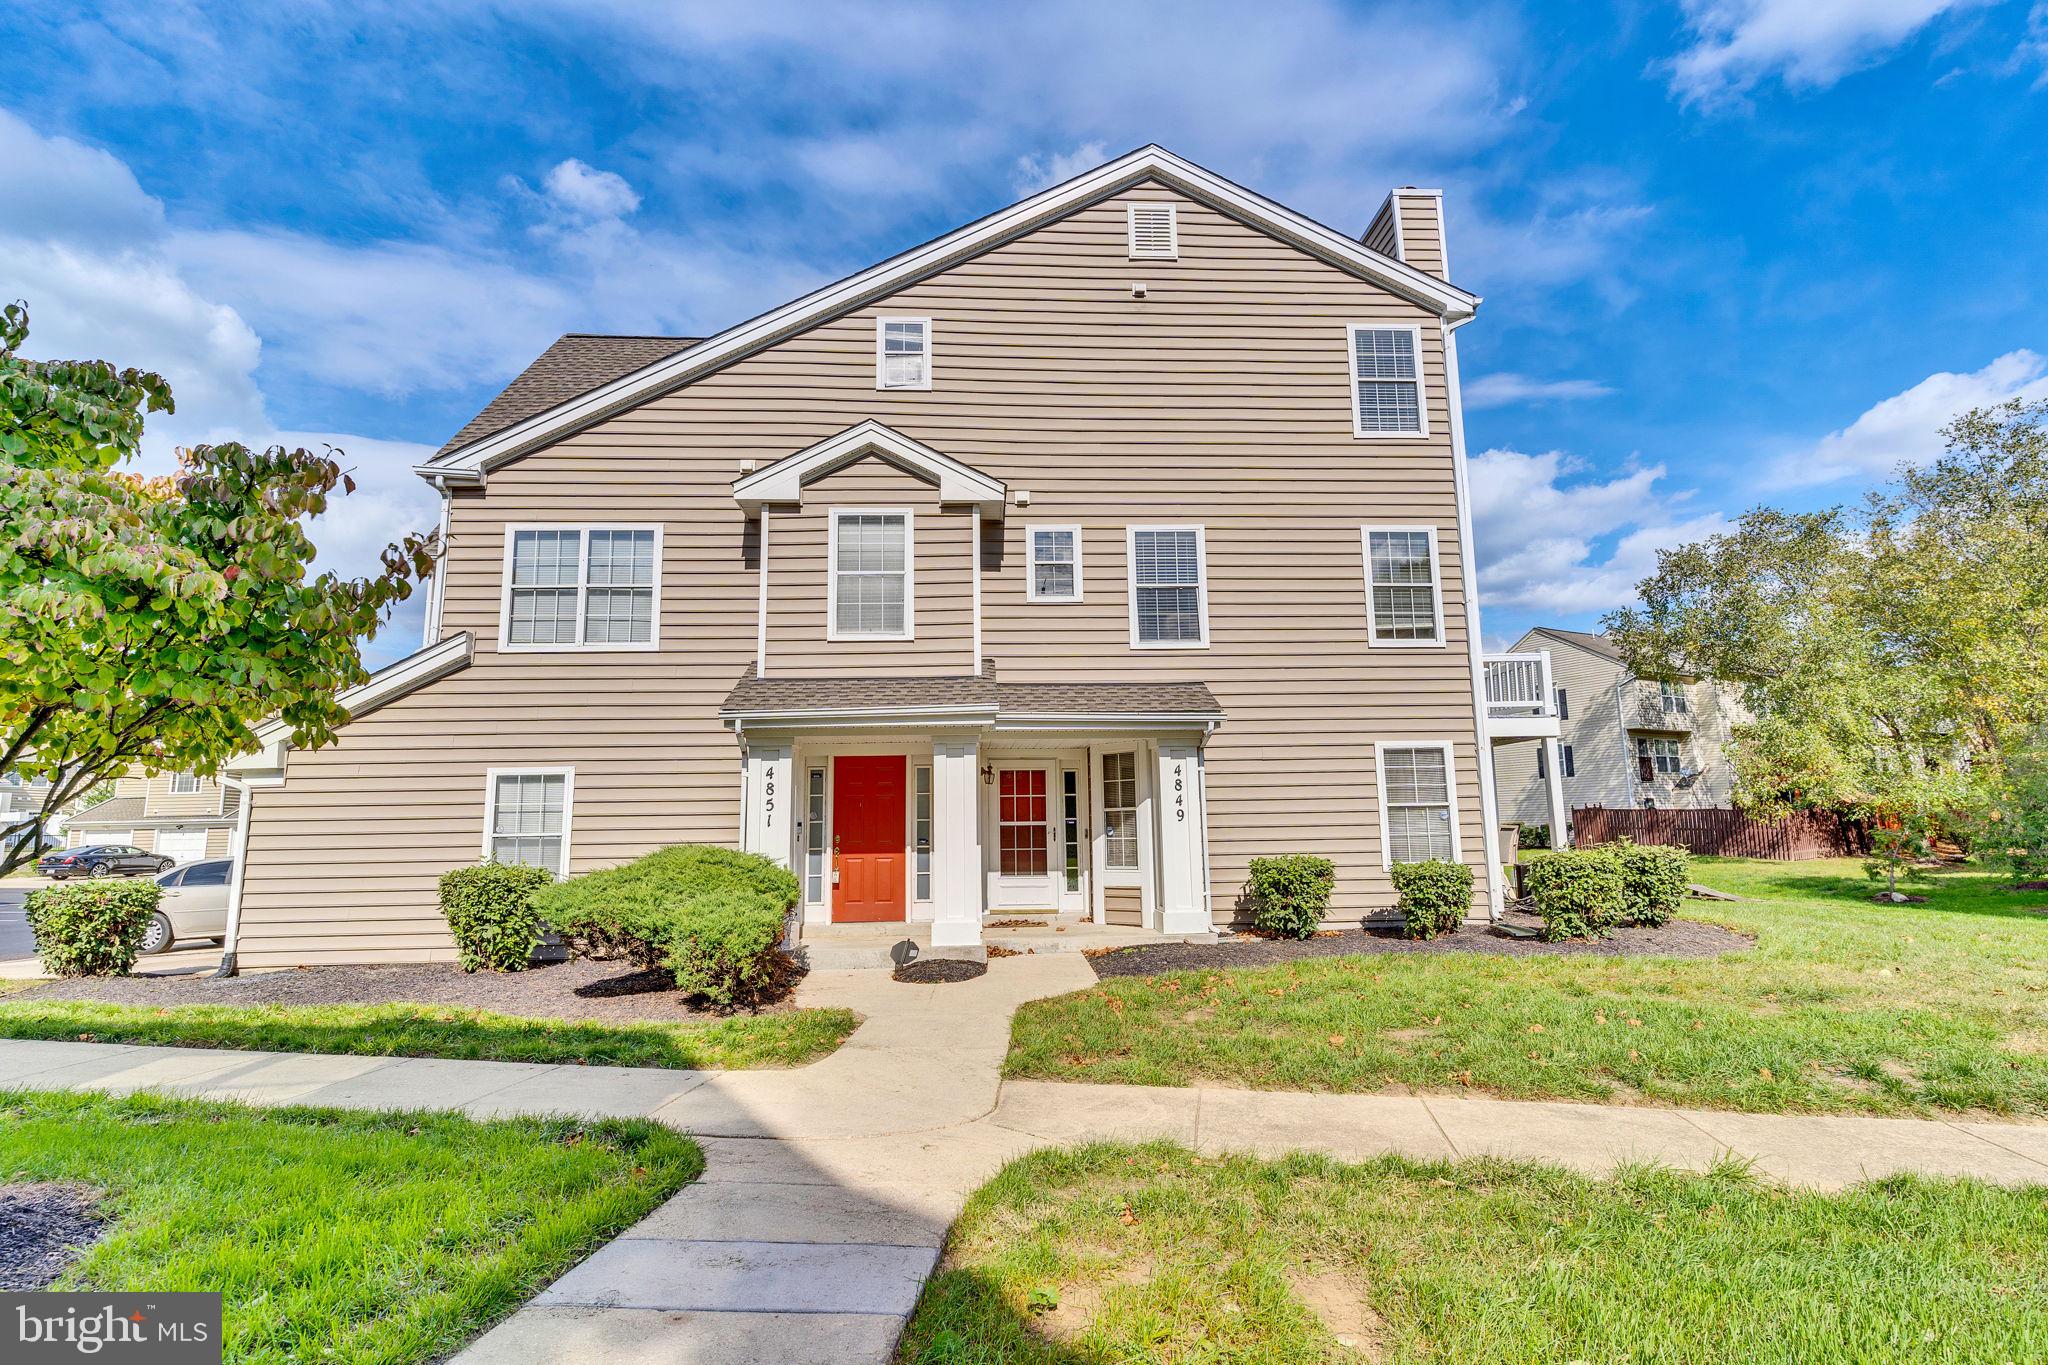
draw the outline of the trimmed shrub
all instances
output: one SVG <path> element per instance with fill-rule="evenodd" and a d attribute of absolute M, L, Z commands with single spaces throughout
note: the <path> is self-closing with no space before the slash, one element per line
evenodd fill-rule
<path fill-rule="evenodd" d="M 36 940 L 38 954 L 46 971 L 61 977 L 121 975 L 131 971 L 149 924 L 158 907 L 162 889 L 153 879 L 102 878 L 33 890 L 26 899 L 26 920 Z"/>
<path fill-rule="evenodd" d="M 1551 846 L 1550 827 L 1546 824 L 1523 824 L 1518 828 L 1518 849 L 1523 850 L 1548 850 Z"/>
<path fill-rule="evenodd" d="M 672 972 L 680 989 L 723 1010 L 756 1005 L 785 982 L 792 968 L 779 947 L 787 911 L 796 901 L 799 889 L 794 874 L 763 857 L 720 847 L 683 845 L 660 849 L 630 863 L 568 879 L 542 888 L 534 897 L 535 910 L 581 954 L 598 959 L 623 959 Z"/>
<path fill-rule="evenodd" d="M 1442 933 L 1456 932 L 1469 912 L 1473 891 L 1473 874 L 1470 866 L 1441 859 L 1394 864 L 1390 876 L 1400 896 L 1399 907 L 1403 915 L 1408 938 L 1432 939 Z"/>
<path fill-rule="evenodd" d="M 546 926 L 533 906 L 533 895 L 554 880 L 547 870 L 526 865 L 485 863 L 444 872 L 439 881 L 439 904 L 459 950 L 460 965 L 466 973 L 479 970 L 516 971 L 526 968 Z"/>
<path fill-rule="evenodd" d="M 1307 939 L 1316 932 L 1326 913 L 1334 886 L 1334 866 L 1330 859 L 1314 855 L 1290 854 L 1255 858 L 1250 861 L 1248 886 L 1255 928 L 1284 938 Z"/>
<path fill-rule="evenodd" d="M 1682 847 L 1658 845 L 1639 845 L 1627 840 L 1620 840 L 1607 846 L 1620 863 L 1624 882 L 1621 917 L 1624 922 L 1650 926 L 1661 926 L 1672 919 L 1686 895 L 1689 884 L 1690 854 Z"/>
<path fill-rule="evenodd" d="M 1548 940 L 1604 937 L 1623 912 L 1625 892 L 1621 861 L 1609 848 L 1594 848 L 1552 851 L 1530 859 L 1526 865 L 1525 882 L 1543 922 L 1543 937 Z"/>

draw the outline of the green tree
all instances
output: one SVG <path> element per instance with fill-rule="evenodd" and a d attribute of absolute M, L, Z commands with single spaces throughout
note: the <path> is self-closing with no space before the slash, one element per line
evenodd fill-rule
<path fill-rule="evenodd" d="M 383 551 L 381 574 L 353 580 L 308 571 L 315 552 L 304 525 L 354 484 L 334 455 L 224 443 L 180 450 L 177 474 L 149 479 L 121 467 L 137 452 L 146 413 L 173 411 L 172 393 L 161 376 L 100 361 L 34 361 L 20 355 L 29 327 L 25 304 L 0 309 L 0 769 L 51 779 L 41 808 L 0 833 L 38 823 L 131 767 L 208 772 L 254 745 L 253 725 L 273 716 L 289 722 L 302 746 L 328 743 L 347 715 L 334 696 L 367 677 L 359 647 L 432 566 L 431 542 L 416 533 Z M 33 840 L 0 854 L 0 874 L 33 857 Z"/>
<path fill-rule="evenodd" d="M 1640 607 L 1611 614 L 1605 624 L 1630 666 L 1645 678 L 1713 677 L 1738 684 L 1753 720 L 1737 727 L 1733 754 L 1737 804 L 1764 817 L 1801 807 L 1837 810 L 1877 820 L 1907 835 L 1934 826 L 1962 832 L 2009 820 L 2023 773 L 2037 762 L 2048 726 L 2048 403 L 2019 401 L 1962 415 L 1945 429 L 1946 452 L 1928 467 L 1908 468 L 1857 508 L 1795 514 L 1764 508 L 1746 513 L 1731 532 L 1660 554 L 1658 571 L 1639 586 Z"/>

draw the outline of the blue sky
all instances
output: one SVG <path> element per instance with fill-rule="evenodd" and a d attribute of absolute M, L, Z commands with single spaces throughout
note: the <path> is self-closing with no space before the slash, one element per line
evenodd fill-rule
<path fill-rule="evenodd" d="M 431 517 L 431 495 L 405 471 L 562 330 L 704 334 L 970 219 L 1093 162 L 1153 140 L 1335 226 L 1357 232 L 1392 183 L 1443 185 L 1455 278 L 1488 300 L 1462 336 L 1487 637 L 1500 643 L 1536 622 L 1585 626 L 1628 598 L 1659 547 L 1699 536 L 1760 501 L 1802 507 L 1854 498 L 1901 461 L 1930 458 L 1953 411 L 2015 394 L 2048 395 L 2048 3 L 1947 0 L 1683 0 L 1680 4 L 1422 5 L 1115 3 L 663 6 L 635 2 L 63 5 L 19 0 L 0 11 L 0 48 L 15 57 L 0 102 L 0 294 L 30 301 L 37 353 L 98 355 L 167 373 L 182 411 L 151 430 L 151 459 L 203 438 L 327 440 L 349 451 L 365 488 L 319 530 L 331 563 L 366 567 L 384 540 Z M 409 610 L 376 645 L 378 659 L 406 652 L 419 628 Z"/>

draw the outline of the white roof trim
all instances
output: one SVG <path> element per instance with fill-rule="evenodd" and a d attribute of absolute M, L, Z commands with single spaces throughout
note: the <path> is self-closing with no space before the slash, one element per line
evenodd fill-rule
<path fill-rule="evenodd" d="M 1348 270 L 1450 321 L 1472 316 L 1480 298 L 1381 253 L 1154 145 L 1145 146 L 947 234 L 736 326 L 615 381 L 418 466 L 416 472 L 431 482 L 475 474 L 801 331 L 822 318 L 857 308 L 902 286 L 1144 180 L 1156 180 L 1245 221 L 1340 268 Z"/>
<path fill-rule="evenodd" d="M 469 665 L 473 654 L 473 635 L 462 631 L 378 671 L 362 684 L 339 693 L 337 700 L 355 718 Z M 230 776 L 259 775 L 282 771 L 284 750 L 290 746 L 293 731 L 283 719 L 272 719 L 255 728 L 258 749 L 229 761 L 224 770 Z"/>
<path fill-rule="evenodd" d="M 1004 514 L 1006 485 L 872 419 L 792 454 L 734 482 L 732 494 L 749 515 L 757 515 L 762 505 L 802 503 L 804 485 L 867 455 L 876 454 L 938 485 L 941 503 L 976 504 L 997 518 Z"/>

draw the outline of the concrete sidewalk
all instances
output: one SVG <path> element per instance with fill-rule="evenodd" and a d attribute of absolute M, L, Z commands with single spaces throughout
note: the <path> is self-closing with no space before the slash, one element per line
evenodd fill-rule
<path fill-rule="evenodd" d="M 1097 1139 L 1172 1139 L 1206 1153 L 1316 1151 L 1351 1160 L 1390 1151 L 1427 1159 L 1488 1154 L 1557 1162 L 1596 1173 L 1635 1159 L 1695 1170 L 1732 1154 L 1785 1182 L 1826 1189 L 1903 1170 L 2048 1186 L 2048 1124 L 1775 1115 L 1507 1101 L 1459 1096 L 1356 1096 L 998 1081 L 1011 1015 L 1023 1001 L 1093 985 L 1093 973 L 1077 954 L 1001 958 L 976 982 L 908 987 L 877 971 L 811 973 L 800 1003 L 853 1007 L 866 1021 L 837 1053 L 799 1070 L 732 1073 L 256 1053 L 0 1039 L 0 1086 L 128 1092 L 141 1089 L 267 1105 L 453 1109 L 479 1118 L 548 1114 L 653 1118 L 694 1135 L 707 1152 L 706 1176 L 569 1273 L 457 1357 L 467 1365 L 654 1361 L 734 1365 L 802 1359 L 886 1362 L 964 1198 L 1007 1160 L 1041 1146 Z"/>

